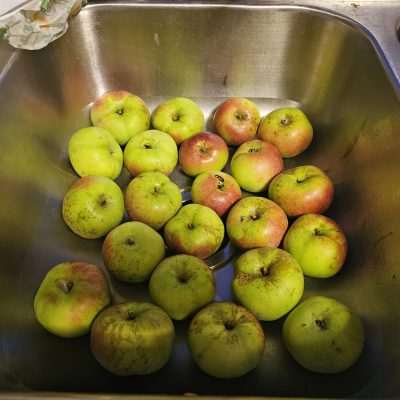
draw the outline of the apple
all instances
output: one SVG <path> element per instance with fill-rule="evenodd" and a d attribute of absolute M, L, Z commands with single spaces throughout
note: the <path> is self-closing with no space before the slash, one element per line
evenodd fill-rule
<path fill-rule="evenodd" d="M 232 174 L 243 190 L 255 193 L 264 191 L 273 177 L 283 170 L 284 166 L 283 160 L 278 150 L 273 144 L 256 139 L 244 143 L 238 148 L 232 157 L 230 166 Z"/>
<path fill-rule="evenodd" d="M 109 271 L 119 280 L 130 283 L 137 282 L 142 282 L 148 279 L 154 269 L 165 256 L 165 245 L 162 236 L 152 228 L 140 222 L 131 221 L 118 226 L 108 233 L 103 243 L 102 252 L 104 262 Z"/>
<path fill-rule="evenodd" d="M 338 225 L 331 219 L 325 216 L 316 214 L 306 214 L 296 219 L 287 232 L 283 243 L 284 249 L 294 256 L 300 265 L 305 275 L 317 278 L 328 278 L 338 273 L 341 269 L 345 261 L 347 252 L 347 241 L 345 235 Z"/>
<path fill-rule="evenodd" d="M 47 330 L 55 335 L 66 338 L 72 338 L 84 335 L 89 332 L 93 320 L 100 311 L 109 304 L 111 300 L 107 281 L 104 274 L 101 269 L 94 265 L 83 262 L 63 262 L 51 268 L 46 275 L 34 297 L 34 311 L 37 321 Z"/>
<path fill-rule="evenodd" d="M 77 174 L 81 177 L 91 175 L 104 176 L 113 179 L 117 178 L 121 172 L 123 164 L 123 154 L 119 145 L 111 134 L 103 128 L 95 127 L 87 127 L 79 130 L 73 134 L 69 141 L 68 148 L 69 158 L 72 165 Z"/>
<path fill-rule="evenodd" d="M 278 247 L 288 227 L 288 220 L 286 215 L 282 209 L 275 203 L 265 198 L 261 197 L 249 196 L 238 201 L 231 209 L 227 217 L 226 224 L 227 233 L 233 244 L 242 249 L 248 249 L 268 246 L 273 248 Z"/>
<path fill-rule="evenodd" d="M 218 171 L 211 171 L 202 173 L 196 177 L 192 185 L 191 192 L 191 198 L 194 203 L 201 204 L 214 210 L 219 216 L 223 216 L 230 208 L 233 204 L 241 198 L 241 191 L 240 187 L 233 177 L 226 173 Z"/>
<path fill-rule="evenodd" d="M 322 170 L 315 166 L 309 165 L 305 165 L 286 170 L 275 177 L 271 182 L 268 189 L 268 197 L 281 206 L 288 216 L 294 217 L 309 213 L 314 213 L 318 214 L 322 213 L 328 209 L 333 199 L 334 191 L 334 187 L 332 181 Z"/>
<path fill-rule="evenodd" d="M 63 200 L 62 209 L 62 215 L 65 222 L 74 233 L 86 239 L 94 239 L 99 238 L 105 235 L 122 221 L 124 214 L 124 200 L 122 192 L 118 185 L 110 178 L 98 176 L 85 176 L 74 182 L 67 192 Z"/>
<path fill-rule="evenodd" d="M 210 208 L 197 204 L 189 204 L 182 207 L 174 217 L 167 222 L 164 229 L 164 236 L 168 247 L 177 253 L 183 253 L 196 256 L 200 258 L 206 258 L 216 252 L 222 243 L 224 236 L 224 225 L 219 216 Z"/>
<path fill-rule="evenodd" d="M 140 221 L 148 225 L 157 230 L 161 229 L 165 224 L 169 220 L 178 212 L 182 205 L 182 195 L 179 187 L 166 176 L 160 172 L 145 172 L 133 179 L 129 184 L 126 190 L 125 197 L 125 204 L 129 217 L 133 220 Z"/>
<path fill-rule="evenodd" d="M 332 298 L 320 296 L 314 296 L 305 300 L 290 313 L 283 325 L 283 339 L 286 347 L 294 359 L 303 367 L 314 372 L 330 374 L 342 372 L 354 364 L 362 353 L 364 342 L 364 331 L 361 319 L 345 305 Z"/>
<path fill-rule="evenodd" d="M 262 120 L 258 128 L 257 135 L 259 139 L 272 143 L 278 148 L 282 156 L 286 158 L 294 157 L 308 148 L 313 138 L 313 129 L 311 124 L 306 115 L 299 109 L 292 106 L 287 108 L 280 108 L 272 111 Z"/>
<path fill-rule="evenodd" d="M 177 320 L 183 320 L 198 309 L 211 302 L 215 296 L 215 280 L 212 272 L 206 263 L 202 260 L 196 257 L 189 255 L 181 254 L 165 258 L 155 269 L 151 276 L 149 284 L 149 291 L 153 302 L 165 310 L 172 319 Z"/>
<path fill-rule="evenodd" d="M 178 152 L 176 144 L 172 138 L 166 133 L 156 130 L 149 130 L 137 134 L 129 141 L 124 150 L 124 163 L 126 167 L 133 176 L 136 176 L 143 172 L 154 171 L 159 171 L 167 175 L 171 174 L 175 167 L 178 161 Z"/>
<path fill-rule="evenodd" d="M 235 378 L 244 375 L 257 367 L 262 358 L 265 345 L 265 337 L 262 327 L 255 317 L 246 309 L 233 303 L 225 302 L 219 302 L 208 305 L 196 314 L 190 325 L 188 335 L 189 346 L 194 360 L 200 369 L 209 375 L 219 378 Z"/>
<path fill-rule="evenodd" d="M 168 100 L 159 105 L 154 111 L 151 118 L 152 125 L 154 128 L 167 133 L 174 139 L 178 145 L 195 134 L 202 131 L 204 128 L 205 121 L 203 112 L 195 102 L 187 98 L 181 97 L 176 97 Z"/>
<path fill-rule="evenodd" d="M 92 353 L 101 366 L 113 374 L 121 376 L 138 375 L 146 375 L 157 371 L 165 365 L 170 357 L 172 350 L 175 333 L 173 323 L 167 314 L 160 308 L 150 303 L 129 302 L 116 305 L 107 308 L 98 315 L 93 324 L 91 331 L 90 345 Z"/>
<path fill-rule="evenodd" d="M 254 138 L 256 135 L 258 126 L 260 122 L 260 114 L 256 105 L 251 101 L 245 98 L 230 98 L 219 105 L 214 114 L 213 120 L 216 131 L 229 145 L 239 145 Z"/>
<path fill-rule="evenodd" d="M 229 152 L 228 147 L 221 137 L 213 133 L 205 132 L 201 132 L 183 141 L 179 149 L 179 162 L 182 169 L 188 176 L 195 176 L 203 172 L 215 170 L 222 170 L 227 162 L 229 157 Z"/>
<path fill-rule="evenodd" d="M 265 247 L 249 250 L 244 253 L 236 260 L 234 278 L 232 284 L 233 291 L 238 301 L 255 315 L 259 320 L 268 321 L 277 320 L 290 311 L 300 300 L 303 294 L 304 288 L 304 278 L 302 270 L 298 263 L 290 254 L 283 250 L 276 248 Z"/>
<path fill-rule="evenodd" d="M 91 120 L 94 126 L 102 127 L 111 133 L 120 145 L 126 144 L 132 137 L 138 133 L 149 129 L 150 123 L 150 113 L 144 101 L 139 97 L 127 91 L 120 90 L 118 91 L 110 91 L 105 93 L 95 101 L 90 111 Z"/>

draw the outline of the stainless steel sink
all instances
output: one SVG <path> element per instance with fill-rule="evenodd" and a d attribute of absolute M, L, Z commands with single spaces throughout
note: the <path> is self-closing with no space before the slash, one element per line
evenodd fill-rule
<path fill-rule="evenodd" d="M 116 395 L 125 393 L 179 395 L 183 394 L 281 397 L 366 397 L 379 398 L 400 396 L 400 306 L 400 106 L 399 97 L 400 46 L 396 37 L 396 25 L 400 12 L 397 1 L 329 1 L 325 3 L 309 0 L 299 5 L 293 0 L 280 5 L 276 1 L 159 3 L 138 1 L 100 2 L 89 3 L 71 23 L 68 33 L 45 49 L 37 52 L 18 51 L 0 44 L 0 389 L 4 398 L 44 398 L 43 390 L 56 397 L 72 397 L 71 392 Z M 113 377 L 100 367 L 90 354 L 88 337 L 71 340 L 62 340 L 46 332 L 36 323 L 32 308 L 33 295 L 44 275 L 52 265 L 65 260 L 85 260 L 101 265 L 101 241 L 79 239 L 62 222 L 60 210 L 63 195 L 76 176 L 68 162 L 66 149 L 69 137 L 77 129 L 89 124 L 88 109 L 95 98 L 107 89 L 127 89 L 143 97 L 152 108 L 163 99 L 179 95 L 195 98 L 208 115 L 218 103 L 228 96 L 244 96 L 254 99 L 264 113 L 278 105 L 299 104 L 309 115 L 315 128 L 315 139 L 308 152 L 285 165 L 313 163 L 328 171 L 336 186 L 335 201 L 328 214 L 341 224 L 348 236 L 350 247 L 348 260 L 342 272 L 330 280 L 306 280 L 306 295 L 321 294 L 335 297 L 352 307 L 363 318 L 367 338 L 365 350 L 359 362 L 347 372 L 332 376 L 314 374 L 301 369 L 285 351 L 280 336 L 282 321 L 263 324 L 267 338 L 265 353 L 260 367 L 243 378 L 227 381 L 213 379 L 201 373 L 191 360 L 185 339 L 188 323 L 176 323 L 177 338 L 172 358 L 166 367 L 152 376 L 123 378 Z M 215 270 L 218 282 L 217 300 L 231 299 L 230 282 L 233 264 L 226 263 Z M 148 298 L 145 285 L 122 285 L 112 281 L 116 300 Z M 174 177 L 183 187 L 191 183 L 176 172 Z M 126 171 L 119 181 L 123 187 L 130 180 Z"/>

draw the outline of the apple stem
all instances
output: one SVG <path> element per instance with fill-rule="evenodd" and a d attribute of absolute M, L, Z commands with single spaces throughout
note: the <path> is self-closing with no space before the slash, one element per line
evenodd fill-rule
<path fill-rule="evenodd" d="M 315 322 L 318 327 L 322 330 L 326 330 L 327 328 L 327 324 L 326 320 L 322 319 L 317 319 Z"/>
<path fill-rule="evenodd" d="M 236 324 L 232 321 L 228 321 L 224 323 L 225 329 L 229 331 L 234 329 L 235 325 Z"/>
<path fill-rule="evenodd" d="M 269 269 L 266 267 L 262 267 L 261 270 L 260 269 L 262 275 L 264 276 L 268 276 L 269 274 Z"/>
<path fill-rule="evenodd" d="M 285 116 L 285 117 L 281 119 L 280 123 L 282 124 L 280 125 L 286 126 L 290 125 L 292 123 L 292 119 L 288 116 Z"/>
<path fill-rule="evenodd" d="M 57 286 L 66 294 L 70 293 L 74 285 L 75 284 L 71 281 L 62 279 L 57 282 Z"/>

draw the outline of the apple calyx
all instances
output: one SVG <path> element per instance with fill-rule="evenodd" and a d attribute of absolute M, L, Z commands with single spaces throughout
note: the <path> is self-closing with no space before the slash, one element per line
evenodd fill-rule
<path fill-rule="evenodd" d="M 315 324 L 322 330 L 326 330 L 328 329 L 327 322 L 326 320 L 322 319 L 317 319 L 316 321 L 315 319 Z"/>
<path fill-rule="evenodd" d="M 190 223 L 188 225 L 187 223 L 187 227 L 189 230 L 193 230 L 195 228 L 194 224 Z"/>
<path fill-rule="evenodd" d="M 240 111 L 236 111 L 234 115 L 237 120 L 240 121 L 245 121 L 249 119 L 247 113 Z"/>
<path fill-rule="evenodd" d="M 120 108 L 116 110 L 116 114 L 121 115 L 125 114 L 124 113 L 124 109 L 122 108 Z"/>
<path fill-rule="evenodd" d="M 260 268 L 261 275 L 264 277 L 269 276 L 270 274 L 269 268 L 266 266 L 264 266 Z"/>
<path fill-rule="evenodd" d="M 102 207 L 104 208 L 107 204 L 107 200 L 104 194 L 103 194 L 99 196 L 98 200 L 98 204 Z"/>
<path fill-rule="evenodd" d="M 317 236 L 324 236 L 324 234 L 322 230 L 318 228 L 315 228 L 314 231 L 314 235 Z"/>
<path fill-rule="evenodd" d="M 60 289 L 66 294 L 70 293 L 74 285 L 74 284 L 72 281 L 63 279 L 59 279 L 56 283 L 59 289 Z"/>
<path fill-rule="evenodd" d="M 143 145 L 144 149 L 152 149 L 152 145 L 147 143 L 146 143 Z"/>
<path fill-rule="evenodd" d="M 199 152 L 202 154 L 208 154 L 209 150 L 209 148 L 205 142 L 201 142 L 198 144 Z"/>
<path fill-rule="evenodd" d="M 290 125 L 293 121 L 292 117 L 288 116 L 290 115 L 286 115 L 280 120 L 280 124 L 285 127 Z"/>
<path fill-rule="evenodd" d="M 136 319 L 136 315 L 133 311 L 129 310 L 127 313 L 127 320 L 130 321 L 134 321 Z"/>
<path fill-rule="evenodd" d="M 176 112 L 176 114 L 175 112 L 172 116 L 172 120 L 175 122 L 180 120 L 181 116 L 180 114 Z"/>
<path fill-rule="evenodd" d="M 224 186 L 225 181 L 223 177 L 217 174 L 215 174 L 214 177 L 218 180 L 217 187 L 220 191 L 221 190 L 225 187 Z"/>
<path fill-rule="evenodd" d="M 136 242 L 131 238 L 127 238 L 125 242 L 128 246 L 132 246 L 136 244 Z"/>
<path fill-rule="evenodd" d="M 235 321 L 229 320 L 231 321 L 228 321 L 224 322 L 224 326 L 227 331 L 230 331 L 234 329 L 236 325 Z"/>
<path fill-rule="evenodd" d="M 186 273 L 184 272 L 178 275 L 178 281 L 183 284 L 186 284 L 190 279 L 189 275 Z"/>

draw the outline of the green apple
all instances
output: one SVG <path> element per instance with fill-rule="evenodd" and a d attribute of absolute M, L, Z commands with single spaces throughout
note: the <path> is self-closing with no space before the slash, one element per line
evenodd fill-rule
<path fill-rule="evenodd" d="M 70 162 L 77 174 L 81 177 L 91 175 L 103 176 L 114 179 L 120 175 L 123 164 L 123 154 L 119 145 L 111 134 L 103 128 L 95 127 L 88 127 L 79 130 L 72 135 L 69 142 L 68 149 Z"/>
<path fill-rule="evenodd" d="M 109 271 L 119 280 L 130 283 L 135 282 L 142 282 L 148 279 L 154 269 L 165 256 L 165 246 L 164 241 L 161 235 L 153 229 L 143 223 L 132 221 L 118 226 L 108 233 L 103 243 L 102 252 L 104 262 Z"/>
<path fill-rule="evenodd" d="M 283 340 L 289 352 L 296 361 L 305 368 L 314 372 L 331 374 L 342 372 L 354 364 L 362 353 L 364 342 L 364 331 L 361 319 L 345 305 L 331 298 L 320 296 L 313 296 L 304 301 L 290 313 L 283 325 Z"/>
<path fill-rule="evenodd" d="M 144 101 L 139 97 L 127 91 L 120 90 L 118 91 L 109 91 L 96 100 L 91 108 L 90 115 L 93 125 L 101 127 L 109 131 L 120 145 L 124 145 L 136 134 L 149 129 L 150 125 L 150 113 Z"/>
<path fill-rule="evenodd" d="M 91 339 L 90 343 L 92 353 L 101 366 L 113 374 L 121 376 L 138 375 L 146 375 L 157 371 L 163 367 L 169 359 L 172 351 L 174 336 L 174 326 L 168 315 L 160 308 L 149 303 L 141 303 L 132 302 L 115 305 L 107 308 L 97 316 L 91 330 Z"/>
<path fill-rule="evenodd" d="M 304 278 L 303 273 L 298 263 L 290 254 L 283 250 L 276 248 L 265 247 L 251 250 L 244 253 L 236 260 L 234 278 L 232 284 L 233 291 L 236 297 L 241 304 L 252 312 L 259 320 L 268 321 L 272 321 L 280 318 L 291 310 L 300 300 L 303 294 L 304 288 Z"/>
<path fill-rule="evenodd" d="M 200 258 L 206 258 L 213 254 L 219 249 L 224 237 L 224 225 L 219 216 L 211 208 L 197 204 L 188 204 L 180 209 L 178 213 L 173 218 L 169 220 L 164 229 L 164 236 L 168 247 L 177 253 L 182 253 L 196 256 Z"/>
<path fill-rule="evenodd" d="M 267 115 L 260 123 L 257 134 L 260 139 L 274 144 L 279 150 L 282 156 L 286 158 L 295 157 L 306 149 L 311 143 L 313 136 L 313 129 L 311 124 L 307 117 L 302 110 L 292 107 L 275 109 Z"/>
<path fill-rule="evenodd" d="M 188 255 L 183 254 L 165 258 L 156 268 L 151 276 L 149 284 L 149 289 L 150 295 L 153 301 L 167 312 L 169 316 L 175 320 L 182 320 L 186 318 L 195 311 L 212 301 L 215 296 L 215 280 L 212 272 L 204 261 L 196 257 Z"/>
<path fill-rule="evenodd" d="M 327 278 L 331 277 L 340 271 L 345 261 L 347 252 L 347 241 L 345 235 L 338 225 L 331 219 L 325 216 L 316 214 L 307 214 L 296 219 L 289 229 L 285 237 L 283 245 L 285 250 L 292 254 L 294 258 L 298 261 L 305 275 L 317 278 Z"/>
<path fill-rule="evenodd" d="M 154 171 L 158 171 L 168 175 L 173 171 L 178 161 L 178 152 L 176 144 L 172 138 L 166 133 L 156 130 L 149 130 L 137 134 L 129 141 L 124 150 L 124 163 L 126 167 L 133 176 L 136 176 L 143 172 Z"/>
<path fill-rule="evenodd" d="M 66 338 L 71 338 L 84 335 L 89 332 L 93 320 L 100 311 L 109 304 L 111 300 L 107 281 L 103 272 L 97 266 L 82 262 L 65 262 L 52 267 L 46 275 L 34 297 L 34 311 L 37 321 L 48 331 L 58 336 Z"/>
<path fill-rule="evenodd" d="M 233 303 L 224 302 L 210 304 L 197 313 L 190 324 L 188 336 L 189 346 L 194 360 L 201 370 L 214 377 L 221 378 L 234 378 L 242 376 L 257 367 L 263 355 L 265 343 L 265 338 L 263 330 L 256 318 L 246 309 Z"/>
<path fill-rule="evenodd" d="M 182 195 L 179 187 L 166 176 L 159 172 L 145 172 L 133 179 L 128 186 L 125 195 L 125 204 L 128 214 L 131 219 L 143 222 L 148 225 L 157 230 L 161 229 L 178 211 L 182 205 Z"/>
<path fill-rule="evenodd" d="M 195 102 L 187 98 L 181 97 L 175 97 L 177 98 L 172 98 L 159 105 L 154 111 L 152 115 L 151 121 L 154 128 L 167 133 L 174 139 L 177 144 L 181 143 L 186 139 L 203 130 L 205 122 L 203 112 Z"/>
<path fill-rule="evenodd" d="M 122 221 L 124 214 L 124 200 L 122 192 L 118 185 L 109 178 L 96 176 L 86 176 L 74 182 L 67 192 L 63 200 L 62 211 L 63 219 L 70 229 L 76 234 L 87 239 L 94 239 L 99 238 L 105 235 Z"/>

